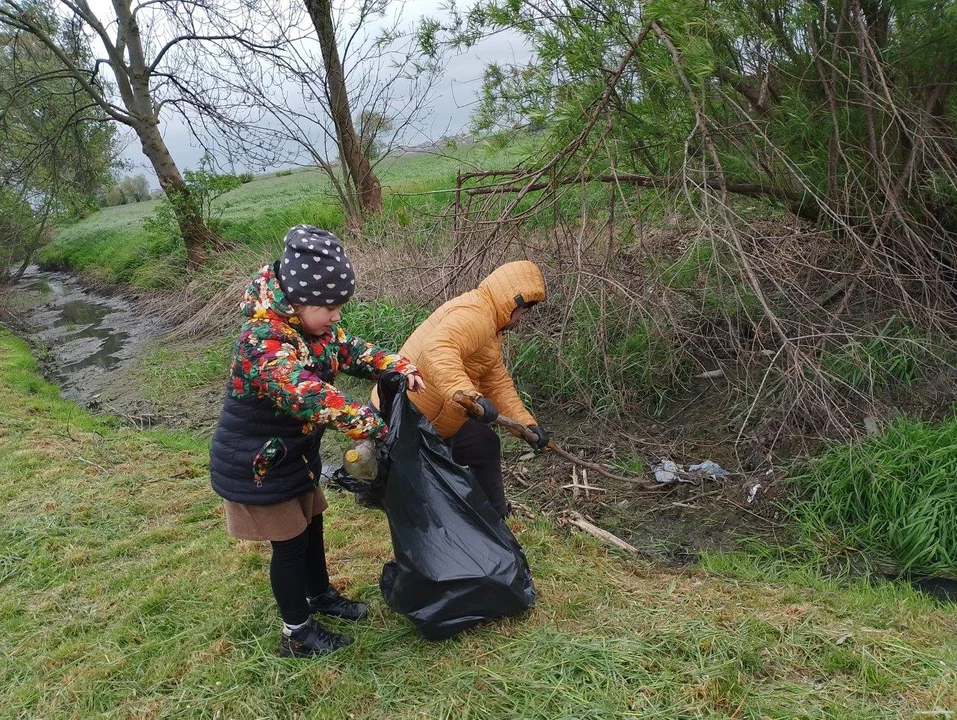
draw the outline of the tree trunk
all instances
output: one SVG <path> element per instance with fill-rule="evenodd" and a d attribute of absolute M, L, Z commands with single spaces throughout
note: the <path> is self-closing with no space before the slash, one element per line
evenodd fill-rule
<path fill-rule="evenodd" d="M 219 237 L 207 227 L 200 211 L 190 193 L 169 151 L 155 122 L 146 122 L 137 125 L 135 129 L 140 139 L 143 152 L 150 161 L 173 211 L 186 247 L 188 267 L 192 269 L 201 266 L 205 259 L 204 246 L 219 246 Z"/>
<path fill-rule="evenodd" d="M 117 35 L 125 41 L 129 67 L 122 66 L 123 54 L 118 54 L 111 63 L 115 72 L 125 80 L 118 85 L 129 115 L 128 122 L 139 137 L 143 152 L 150 161 L 171 206 L 185 244 L 188 267 L 193 270 L 205 261 L 205 246 L 221 247 L 222 243 L 218 235 L 207 227 L 199 207 L 191 195 L 159 129 L 158 109 L 154 103 L 149 84 L 150 73 L 143 50 L 139 27 L 130 0 L 112 0 L 120 28 Z"/>
<path fill-rule="evenodd" d="M 367 156 L 363 153 L 360 140 L 354 126 L 341 62 L 336 41 L 331 8 L 331 0 L 304 0 L 317 33 L 321 49 L 329 94 L 330 109 L 340 149 L 340 161 L 344 166 L 356 192 L 362 213 L 377 212 L 382 209 L 382 195 L 380 183 L 372 168 Z"/>

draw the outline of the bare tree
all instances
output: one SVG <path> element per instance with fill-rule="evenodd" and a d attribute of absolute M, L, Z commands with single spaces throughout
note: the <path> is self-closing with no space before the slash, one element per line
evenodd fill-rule
<path fill-rule="evenodd" d="M 441 71 L 438 54 L 422 51 L 423 26 L 404 23 L 401 0 L 361 0 L 351 5 L 334 8 L 329 0 L 305 0 L 308 17 L 288 18 L 282 50 L 268 57 L 268 62 L 244 63 L 241 69 L 242 80 L 237 90 L 262 116 L 254 131 L 249 123 L 237 143 L 246 158 L 265 166 L 279 162 L 320 167 L 329 178 L 344 209 L 348 225 L 359 228 L 365 215 L 382 208 L 382 190 L 375 170 L 391 150 L 423 130 L 420 125 L 428 108 Z M 367 151 L 370 144 L 355 123 L 363 118 L 374 118 L 376 156 Z"/>
<path fill-rule="evenodd" d="M 257 21 L 258 4 L 254 0 L 195 3 L 182 0 L 112 0 L 115 19 L 105 20 L 94 12 L 86 0 L 57 0 L 52 8 L 63 21 L 78 24 L 88 33 L 95 36 L 105 50 L 105 57 L 96 59 L 90 67 L 78 63 L 60 49 L 42 17 L 24 0 L 0 0 L 0 24 L 33 36 L 50 49 L 61 63 L 57 72 L 70 74 L 106 116 L 134 131 L 172 205 L 185 245 L 190 266 L 198 266 L 204 260 L 204 247 L 222 242 L 207 226 L 161 133 L 161 114 L 166 107 L 189 116 L 225 121 L 237 104 L 227 83 L 223 85 L 223 64 L 219 58 L 237 56 L 243 52 L 267 52 L 275 46 L 264 39 L 266 24 Z M 107 68 L 113 77 L 102 75 Z"/>
<path fill-rule="evenodd" d="M 382 197 L 380 183 L 370 164 L 369 159 L 363 150 L 359 136 L 354 127 L 344 71 L 340 57 L 336 39 L 331 0 L 305 0 L 305 4 L 318 35 L 325 71 L 330 115 L 335 127 L 340 149 L 340 160 L 347 169 L 352 185 L 356 188 L 359 206 L 363 212 L 376 212 L 382 209 Z M 364 2 L 363 10 L 370 4 Z"/>

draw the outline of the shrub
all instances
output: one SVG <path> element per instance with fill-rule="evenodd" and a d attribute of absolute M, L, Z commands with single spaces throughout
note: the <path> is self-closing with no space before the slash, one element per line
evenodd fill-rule
<path fill-rule="evenodd" d="M 352 300 L 344 307 L 342 325 L 351 333 L 365 340 L 392 350 L 397 351 L 412 332 L 429 314 L 428 310 L 420 306 L 398 306 L 386 301 L 365 302 Z"/>
<path fill-rule="evenodd" d="M 211 155 L 206 154 L 201 160 L 198 169 L 184 171 L 184 181 L 191 199 L 198 207 L 207 226 L 216 231 L 220 230 L 220 220 L 228 204 L 220 203 L 213 207 L 214 201 L 242 184 L 238 176 L 231 174 L 220 174 L 213 172 Z M 152 217 L 144 223 L 149 231 L 179 237 L 179 230 L 172 202 L 183 202 L 182 196 L 173 200 L 166 195 L 156 208 Z"/>
<path fill-rule="evenodd" d="M 921 337 L 917 330 L 895 316 L 880 328 L 874 328 L 870 336 L 864 334 L 842 345 L 835 350 L 822 356 L 822 363 L 827 372 L 844 383 L 861 390 L 872 389 L 882 389 L 895 385 L 909 387 L 922 377 L 935 359 L 934 342 L 927 338 Z"/>
<path fill-rule="evenodd" d="M 650 399 L 654 404 L 653 411 L 659 411 L 666 396 L 684 370 L 682 361 L 672 346 L 673 340 L 668 326 L 655 324 L 648 318 L 627 312 L 625 305 L 609 301 L 603 307 L 591 298 L 582 297 L 577 300 L 566 322 L 558 318 L 540 317 L 540 327 L 550 329 L 518 334 L 513 342 L 511 369 L 520 385 L 540 396 L 578 403 L 600 414 L 632 409 Z M 560 308 L 564 302 L 558 296 L 548 302 L 551 307 Z M 551 329 L 563 327 L 559 333 Z M 550 312 L 546 306 L 541 312 Z"/>
<path fill-rule="evenodd" d="M 808 492 L 810 496 L 796 505 L 792 511 L 808 536 L 819 540 L 835 532 L 848 544 L 882 562 L 889 563 L 908 573 L 957 575 L 957 484 L 954 480 L 957 469 L 957 417 L 953 417 L 937 426 L 902 417 L 892 423 L 883 434 L 872 436 L 859 443 L 833 445 L 809 464 L 805 472 L 791 480 L 797 487 Z"/>

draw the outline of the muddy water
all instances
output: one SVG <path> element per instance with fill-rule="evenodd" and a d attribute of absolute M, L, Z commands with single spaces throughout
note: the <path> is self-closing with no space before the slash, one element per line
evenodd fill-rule
<path fill-rule="evenodd" d="M 10 302 L 10 310 L 18 320 L 24 336 L 48 351 L 40 353 L 46 375 L 60 386 L 64 396 L 87 405 L 96 405 L 104 389 L 119 377 L 120 372 L 132 364 L 148 341 L 158 336 L 162 329 L 156 318 L 145 315 L 130 302 L 122 298 L 95 294 L 84 289 L 75 278 L 65 273 L 40 271 L 36 266 L 29 266 Z"/>

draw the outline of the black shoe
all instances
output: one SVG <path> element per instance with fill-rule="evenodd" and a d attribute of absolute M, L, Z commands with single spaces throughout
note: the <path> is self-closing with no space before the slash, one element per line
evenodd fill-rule
<path fill-rule="evenodd" d="M 310 614 L 318 613 L 351 621 L 355 621 L 365 618 L 368 612 L 367 604 L 353 601 L 341 595 L 333 586 L 329 585 L 325 592 L 316 597 L 307 599 Z"/>
<path fill-rule="evenodd" d="M 324 655 L 349 645 L 354 641 L 350 637 L 329 631 L 317 623 L 314 618 L 310 617 L 304 626 L 292 631 L 283 628 L 278 652 L 281 657 L 306 657 Z"/>

